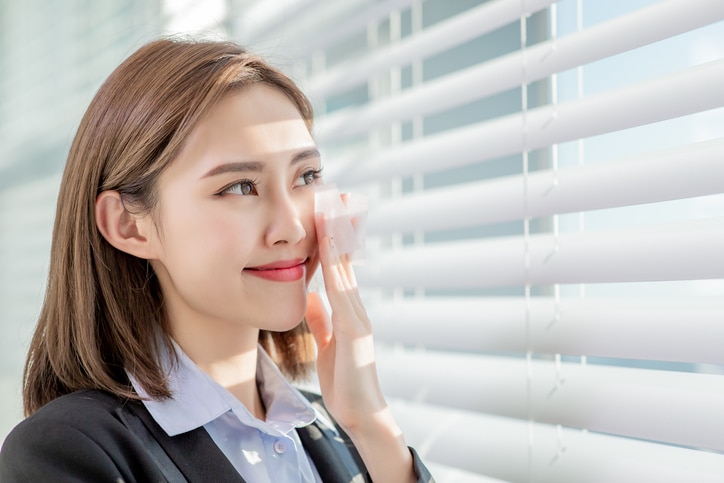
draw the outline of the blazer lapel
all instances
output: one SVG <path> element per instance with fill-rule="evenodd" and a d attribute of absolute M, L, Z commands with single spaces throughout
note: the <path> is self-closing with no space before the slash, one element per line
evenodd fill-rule
<path fill-rule="evenodd" d="M 169 481 L 175 482 L 182 478 L 191 483 L 203 483 L 214 481 L 245 483 L 244 480 L 202 427 L 176 436 L 171 437 L 158 425 L 142 403 L 130 402 L 117 411 L 121 420 L 138 435 L 144 446 L 157 462 L 161 470 Z M 297 432 L 305 449 L 314 463 L 324 483 L 362 483 L 370 481 L 363 463 L 356 450 L 346 434 L 338 428 L 330 428 L 318 419 L 308 426 L 297 428 Z M 305 394 L 316 408 L 323 413 L 328 420 L 333 421 L 322 404 L 321 398 L 310 394 Z"/>
<path fill-rule="evenodd" d="M 323 415 L 334 427 L 329 427 L 318 418 L 311 424 L 305 427 L 297 428 L 297 432 L 305 449 L 314 463 L 320 475 L 322 481 L 334 483 L 361 483 L 370 481 L 364 464 L 356 449 L 347 435 L 342 429 L 338 427 L 331 416 L 327 411 L 321 396 L 311 392 L 302 390 L 300 391 L 315 409 Z"/>
<path fill-rule="evenodd" d="M 147 429 L 149 437 L 145 438 L 141 435 L 142 440 L 153 440 L 143 442 L 159 463 L 159 466 L 166 475 L 168 471 L 173 472 L 173 465 L 189 483 L 203 483 L 214 481 L 245 483 L 243 479 L 211 438 L 203 427 L 171 437 L 159 426 L 141 403 L 129 403 L 124 408 L 124 418 L 130 428 L 135 425 L 129 421 L 134 417 L 138 418 L 142 423 L 140 430 Z M 154 440 L 164 450 L 160 452 L 153 447 Z M 164 453 L 168 459 L 164 462 Z"/>
<path fill-rule="evenodd" d="M 316 421 L 309 425 L 296 430 L 305 449 L 314 463 L 323 481 L 333 483 L 364 483 L 366 479 L 358 467 L 342 439 L 331 433 L 330 429 Z"/>

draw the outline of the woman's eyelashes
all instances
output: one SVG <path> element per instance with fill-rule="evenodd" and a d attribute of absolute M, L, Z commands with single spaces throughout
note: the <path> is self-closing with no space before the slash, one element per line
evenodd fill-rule
<path fill-rule="evenodd" d="M 311 169 L 306 171 L 296 180 L 295 185 L 296 186 L 310 185 L 315 183 L 319 179 L 321 179 L 322 168 L 317 169 Z"/>
<path fill-rule="evenodd" d="M 245 196 L 248 195 L 258 195 L 257 188 L 257 181 L 247 179 L 238 181 L 231 185 L 230 185 L 219 192 L 218 195 L 232 194 Z"/>
<path fill-rule="evenodd" d="M 258 188 L 258 180 L 247 179 L 237 181 L 218 192 L 217 195 L 221 196 L 230 194 L 235 195 L 246 196 L 250 195 L 257 196 L 259 195 Z M 294 186 L 297 187 L 315 184 L 321 178 L 322 168 L 317 169 L 309 169 L 303 172 L 300 176 L 295 179 Z"/>

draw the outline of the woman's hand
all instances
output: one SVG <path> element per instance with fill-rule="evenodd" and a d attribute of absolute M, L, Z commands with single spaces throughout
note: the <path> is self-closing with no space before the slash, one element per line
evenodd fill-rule
<path fill-rule="evenodd" d="M 320 296 L 314 292 L 308 295 L 307 323 L 315 338 L 318 350 L 318 374 L 325 405 L 345 431 L 352 431 L 369 423 L 368 419 L 387 406 L 382 395 L 377 378 L 371 325 L 359 295 L 353 269 L 348 255 L 340 256 L 335 248 L 333 239 L 328 235 L 326 221 L 322 215 L 317 214 L 316 219 L 321 267 L 330 306 L 332 310 L 331 318 L 326 312 Z"/>
<path fill-rule="evenodd" d="M 315 338 L 318 350 L 317 368 L 322 395 L 328 410 L 353 441 L 363 459 L 374 482 L 386 481 L 395 482 L 415 481 L 410 452 L 382 394 L 377 376 L 371 325 L 361 300 L 349 255 L 340 255 L 329 232 L 327 222 L 322 214 L 317 213 L 315 217 L 321 266 L 327 295 L 332 313 L 329 317 L 318 294 L 309 293 L 306 317 L 307 323 Z"/>

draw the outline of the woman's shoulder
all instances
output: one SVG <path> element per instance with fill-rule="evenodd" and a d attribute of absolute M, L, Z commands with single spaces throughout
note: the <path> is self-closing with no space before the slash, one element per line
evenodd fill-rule
<path fill-rule="evenodd" d="M 73 428 L 84 431 L 91 431 L 117 419 L 116 414 L 127 402 L 109 393 L 98 390 L 82 390 L 61 396 L 46 404 L 16 426 L 9 436 L 16 432 L 23 433 L 30 431 L 44 431 L 51 427 L 60 427 Z"/>
<path fill-rule="evenodd" d="M 0 481 L 36 481 L 44 475 L 53 474 L 92 479 L 96 481 L 116 481 L 124 472 L 125 462 L 131 458 L 129 452 L 134 452 L 133 436 L 122 420 L 123 409 L 129 402 L 102 391 L 85 390 L 62 396 L 48 403 L 16 426 L 6 438 L 0 451 Z"/>
<path fill-rule="evenodd" d="M 83 436 L 90 438 L 96 433 L 102 433 L 119 421 L 116 412 L 123 406 L 124 402 L 115 396 L 99 390 L 82 390 L 61 396 L 51 401 L 15 426 L 5 439 L 2 448 L 2 453 L 6 453 L 10 449 L 31 447 L 36 448 L 51 444 L 55 444 Z"/>

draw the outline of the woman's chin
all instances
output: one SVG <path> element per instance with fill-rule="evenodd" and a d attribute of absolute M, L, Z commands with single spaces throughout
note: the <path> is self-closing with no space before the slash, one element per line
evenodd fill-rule
<path fill-rule="evenodd" d="M 286 317 L 276 319 L 275 323 L 268 323 L 271 321 L 267 320 L 265 326 L 262 327 L 262 329 L 273 332 L 284 332 L 289 331 L 295 328 L 301 324 L 304 320 L 305 314 L 303 313 L 296 313 Z"/>

